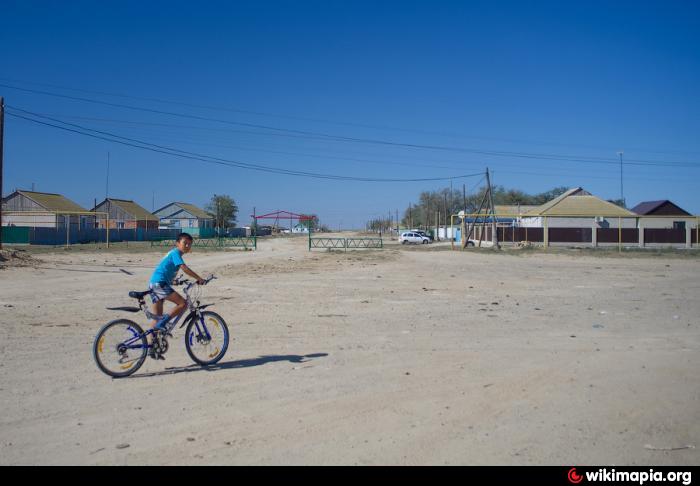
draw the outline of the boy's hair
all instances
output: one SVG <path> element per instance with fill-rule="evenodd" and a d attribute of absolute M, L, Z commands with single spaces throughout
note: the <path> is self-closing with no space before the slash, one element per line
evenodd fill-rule
<path fill-rule="evenodd" d="M 184 232 L 177 235 L 176 242 L 178 242 L 182 240 L 183 239 L 188 239 L 189 241 L 193 241 L 193 237 L 188 233 L 184 233 Z"/>

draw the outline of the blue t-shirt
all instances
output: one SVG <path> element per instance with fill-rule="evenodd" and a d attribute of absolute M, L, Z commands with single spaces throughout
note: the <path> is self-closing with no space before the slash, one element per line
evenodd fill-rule
<path fill-rule="evenodd" d="M 151 277 L 150 283 L 165 283 L 170 285 L 175 277 L 180 266 L 184 264 L 180 251 L 176 247 L 163 258 Z"/>

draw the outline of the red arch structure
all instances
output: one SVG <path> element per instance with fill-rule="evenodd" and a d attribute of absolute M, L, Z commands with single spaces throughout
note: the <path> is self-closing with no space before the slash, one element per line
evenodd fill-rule
<path fill-rule="evenodd" d="M 279 221 L 289 219 L 290 223 L 290 232 L 292 228 L 292 221 L 297 220 L 300 222 L 311 221 L 315 218 L 311 215 L 299 214 L 286 211 L 280 210 L 268 214 L 260 215 L 250 215 L 255 219 L 256 223 L 260 220 L 267 220 L 272 219 L 275 221 L 273 225 L 275 227 L 279 227 Z"/>

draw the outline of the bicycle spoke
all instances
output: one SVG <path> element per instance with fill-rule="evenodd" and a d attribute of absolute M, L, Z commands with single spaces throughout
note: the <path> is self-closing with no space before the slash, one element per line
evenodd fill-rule
<path fill-rule="evenodd" d="M 194 360 L 202 364 L 206 364 L 218 361 L 222 356 L 226 349 L 228 344 L 228 331 L 224 323 L 219 317 L 212 313 L 205 313 L 204 318 L 198 321 L 192 322 L 188 329 L 187 340 L 188 350 Z"/>
<path fill-rule="evenodd" d="M 101 332 L 94 346 L 94 354 L 99 366 L 103 371 L 112 376 L 125 376 L 136 370 L 144 361 L 147 350 L 140 329 L 135 328 L 130 321 L 117 321 L 106 326 Z"/>

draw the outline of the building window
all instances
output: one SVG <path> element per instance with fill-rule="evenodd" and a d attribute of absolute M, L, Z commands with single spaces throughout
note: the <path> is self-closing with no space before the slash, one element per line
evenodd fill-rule
<path fill-rule="evenodd" d="M 674 221 L 673 225 L 674 229 L 679 230 L 685 230 L 686 228 L 685 221 Z"/>

